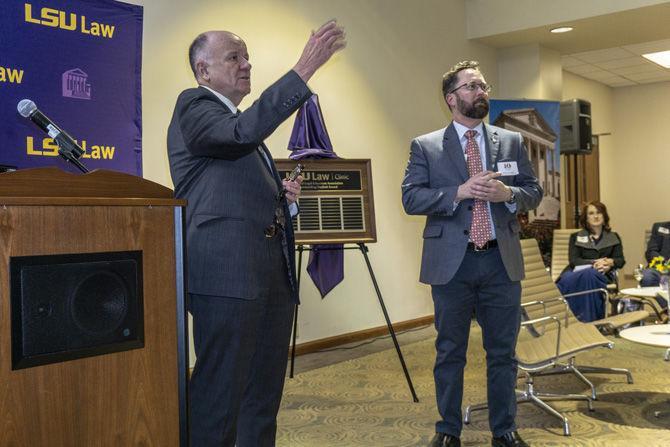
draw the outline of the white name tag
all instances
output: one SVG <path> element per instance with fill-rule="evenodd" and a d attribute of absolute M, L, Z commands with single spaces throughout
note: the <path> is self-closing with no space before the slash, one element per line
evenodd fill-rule
<path fill-rule="evenodd" d="M 670 234 L 670 229 L 663 227 L 659 227 L 658 230 L 659 233 L 666 234 Z"/>
<path fill-rule="evenodd" d="M 577 236 L 577 242 L 582 243 L 588 243 L 589 241 L 589 237 L 587 236 Z"/>
<path fill-rule="evenodd" d="M 519 174 L 519 173 L 516 161 L 506 161 L 502 162 L 497 162 L 497 170 L 501 175 L 506 176 L 511 176 Z"/>

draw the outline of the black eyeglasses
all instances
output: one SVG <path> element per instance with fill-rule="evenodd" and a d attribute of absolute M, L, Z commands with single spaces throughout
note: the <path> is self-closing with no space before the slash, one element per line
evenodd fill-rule
<path fill-rule="evenodd" d="M 472 92 L 476 91 L 477 88 L 481 89 L 485 93 L 489 93 L 492 89 L 492 85 L 481 82 L 472 81 L 467 83 L 462 84 L 451 90 L 447 93 L 452 93 L 464 87 L 467 91 Z"/>

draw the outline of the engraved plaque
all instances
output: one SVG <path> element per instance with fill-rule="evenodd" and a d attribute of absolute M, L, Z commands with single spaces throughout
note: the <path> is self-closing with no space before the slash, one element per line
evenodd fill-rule
<path fill-rule="evenodd" d="M 367 159 L 305 159 L 298 161 L 283 159 L 275 160 L 280 177 L 285 178 L 298 162 L 304 165 L 301 197 L 298 201 L 300 212 L 293 220 L 296 243 L 300 244 L 376 242 L 376 233 L 371 172 L 371 161 Z"/>

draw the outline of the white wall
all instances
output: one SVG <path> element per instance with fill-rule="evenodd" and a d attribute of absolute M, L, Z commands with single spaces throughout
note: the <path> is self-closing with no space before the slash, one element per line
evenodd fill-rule
<path fill-rule="evenodd" d="M 606 175 L 602 177 L 601 186 L 608 206 L 617 217 L 616 226 L 624 241 L 624 248 L 627 261 L 624 271 L 630 274 L 637 263 L 644 262 L 644 247 L 643 243 L 644 231 L 651 228 L 652 223 L 663 220 L 670 220 L 670 203 L 668 183 L 670 176 L 670 160 L 666 130 L 670 121 L 670 82 L 662 82 L 614 89 L 614 143 L 609 160 L 601 160 L 601 169 Z"/>
<path fill-rule="evenodd" d="M 431 314 L 433 309 L 428 287 L 418 283 L 423 218 L 405 216 L 400 201 L 400 185 L 412 137 L 446 125 L 448 119 L 440 92 L 441 75 L 454 63 L 463 59 L 479 59 L 489 82 L 497 82 L 495 50 L 465 40 L 464 1 L 347 0 L 334 2 L 325 0 L 292 0 L 280 1 L 247 0 L 137 1 L 144 5 L 143 74 L 144 170 L 146 178 L 171 186 L 165 147 L 166 131 L 176 96 L 183 89 L 194 85 L 186 57 L 188 45 L 199 32 L 210 29 L 228 29 L 238 34 L 247 42 L 252 64 L 252 93 L 240 106 L 245 108 L 266 87 L 289 69 L 297 60 L 311 30 L 334 16 L 347 29 L 348 48 L 337 56 L 309 82 L 311 87 L 318 94 L 335 151 L 343 158 L 372 158 L 378 242 L 370 245 L 370 257 L 392 321 L 403 321 Z M 348 251 L 345 258 L 345 281 L 322 301 L 304 269 L 298 335 L 298 343 L 383 325 L 384 321 L 362 257 L 357 251 Z M 294 119 L 290 119 L 267 140 L 274 157 L 284 157 Z"/>

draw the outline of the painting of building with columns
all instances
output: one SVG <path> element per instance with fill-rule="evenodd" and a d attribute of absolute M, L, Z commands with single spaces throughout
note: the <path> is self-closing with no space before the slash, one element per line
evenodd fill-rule
<path fill-rule="evenodd" d="M 539 207 L 529 213 L 529 223 L 537 219 L 553 221 L 559 221 L 560 203 L 560 196 L 559 192 L 560 176 L 556 145 L 557 135 L 536 109 L 528 108 L 526 109 L 506 110 L 501 113 L 493 124 L 503 128 L 521 133 L 532 164 L 535 172 L 544 190 L 544 197 Z"/>
<path fill-rule="evenodd" d="M 496 126 L 521 133 L 533 168 L 544 191 L 544 196 L 538 208 L 520 217 L 522 225 L 522 233 L 527 237 L 535 237 L 540 244 L 542 252 L 549 258 L 550 254 L 550 247 L 554 229 L 560 227 L 560 201 L 559 114 L 559 102 L 548 101 L 514 100 L 491 100 L 490 122 Z"/>

